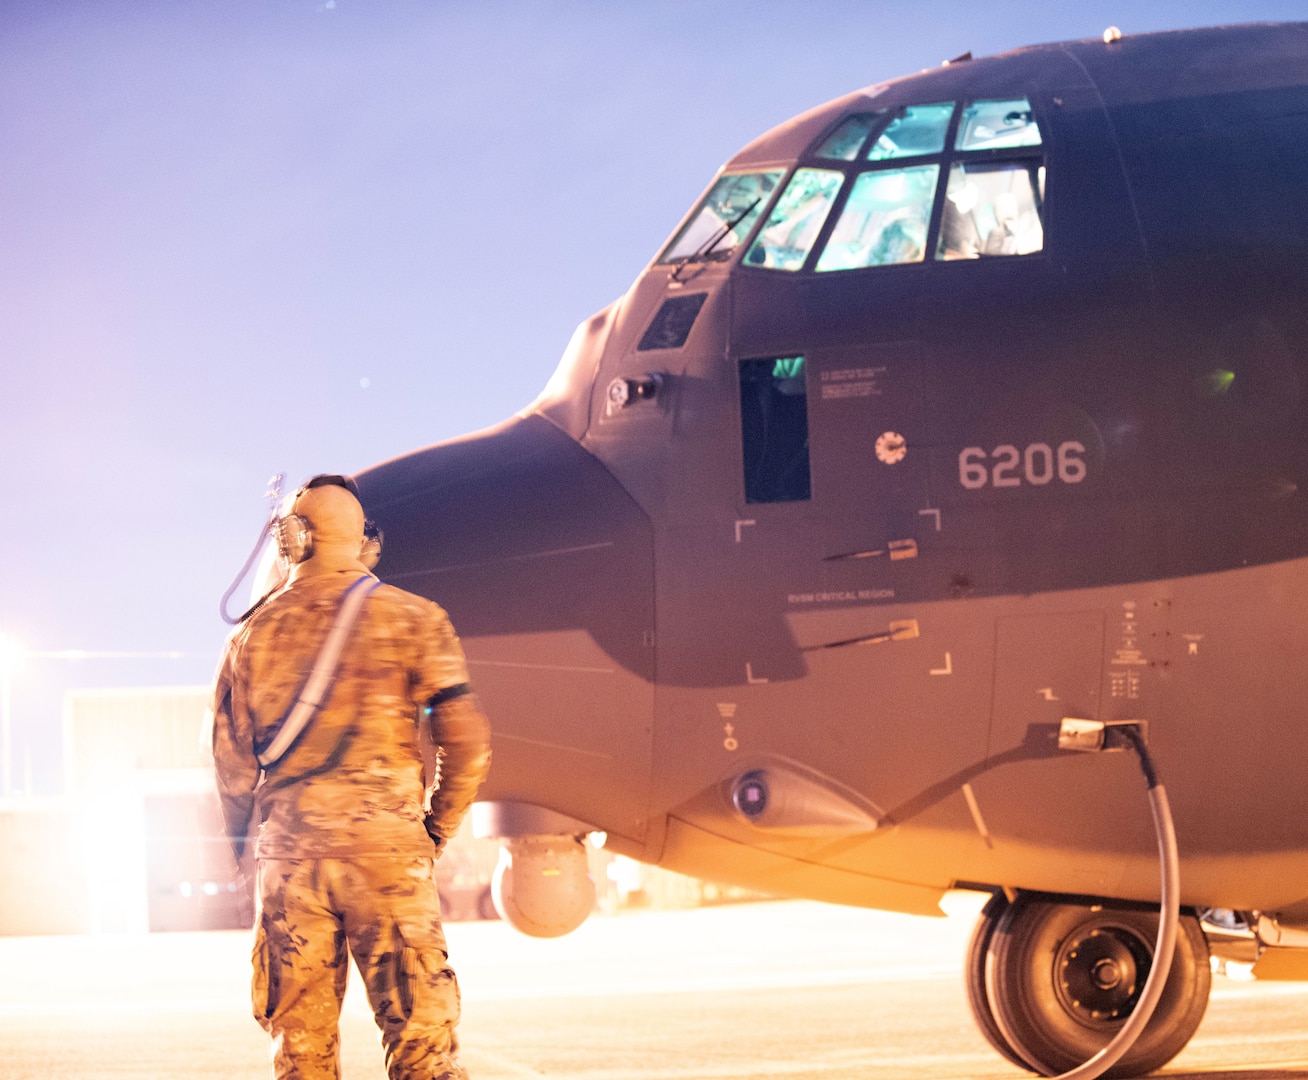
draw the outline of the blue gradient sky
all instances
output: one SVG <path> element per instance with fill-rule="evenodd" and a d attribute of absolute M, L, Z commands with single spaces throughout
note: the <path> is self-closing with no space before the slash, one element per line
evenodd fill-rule
<path fill-rule="evenodd" d="M 575 324 L 625 291 L 725 158 L 753 137 L 808 107 L 872 82 L 913 72 L 970 49 L 977 56 L 1044 41 L 1200 25 L 1306 17 L 1302 0 L 855 3 L 823 0 L 625 3 L 252 0 L 219 3 L 6 2 L 0 9 L 0 451 L 6 487 L 0 632 L 34 650 L 183 651 L 181 660 L 23 660 L 13 670 L 16 776 L 29 756 L 39 791 L 56 790 L 61 696 L 67 687 L 205 683 L 225 632 L 215 606 L 261 524 L 268 475 L 346 471 L 495 422 L 529 402 L 546 382 Z"/>

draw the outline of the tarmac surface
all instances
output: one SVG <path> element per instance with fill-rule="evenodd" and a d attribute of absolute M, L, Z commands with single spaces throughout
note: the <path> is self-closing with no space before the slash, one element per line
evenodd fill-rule
<path fill-rule="evenodd" d="M 569 937 L 546 941 L 525 938 L 499 922 L 450 924 L 446 929 L 464 993 L 463 1059 L 474 1080 L 520 1080 L 543 1077 L 577 1080 L 891 1080 L 996 1080 L 1026 1076 L 992 1052 L 973 1026 L 961 982 L 961 959 L 971 924 L 970 913 L 934 920 L 800 902 L 764 902 L 680 911 L 640 912 L 593 918 Z M 249 935 L 242 932 L 125 936 L 0 938 L 0 1077 L 9 1080 L 212 1077 L 239 1080 L 270 1077 L 267 1040 L 248 1013 Z M 1212 1080 L 1308 1079 L 1308 983 L 1259 983 L 1216 977 L 1208 1013 L 1195 1038 L 1163 1074 Z M 341 1016 L 345 1080 L 384 1077 L 379 1040 L 359 985 L 353 981 Z"/>

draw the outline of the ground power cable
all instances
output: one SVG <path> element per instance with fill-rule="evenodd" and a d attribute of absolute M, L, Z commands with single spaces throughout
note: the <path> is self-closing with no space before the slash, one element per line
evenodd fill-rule
<path fill-rule="evenodd" d="M 1114 1038 L 1084 1064 L 1056 1076 L 1054 1080 L 1094 1080 L 1109 1070 L 1129 1052 L 1148 1024 L 1162 995 L 1173 959 L 1179 922 L 1179 858 L 1174 824 L 1166 791 L 1150 758 L 1139 727 L 1134 724 L 1114 728 L 1129 744 L 1136 754 L 1146 780 L 1159 851 L 1161 884 L 1159 931 L 1150 970 L 1137 1004 Z"/>

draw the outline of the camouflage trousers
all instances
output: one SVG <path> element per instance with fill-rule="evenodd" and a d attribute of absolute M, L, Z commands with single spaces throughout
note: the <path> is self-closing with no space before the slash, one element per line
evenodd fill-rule
<path fill-rule="evenodd" d="M 258 871 L 258 897 L 252 994 L 255 1017 L 272 1038 L 276 1080 L 338 1080 L 340 1073 L 338 1018 L 347 982 L 349 955 L 354 956 L 381 1034 L 389 1078 L 398 1080 L 467 1080 L 455 1059 L 454 1029 L 461 1004 L 454 974 L 449 966 L 430 857 L 360 857 L 352 859 L 260 860 Z"/>

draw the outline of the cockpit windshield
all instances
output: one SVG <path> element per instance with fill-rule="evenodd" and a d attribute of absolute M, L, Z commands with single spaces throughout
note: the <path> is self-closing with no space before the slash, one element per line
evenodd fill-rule
<path fill-rule="evenodd" d="M 807 158 L 825 167 L 813 168 L 802 159 L 743 260 L 744 265 L 786 271 L 835 272 L 903 264 L 1026 255 L 1042 251 L 1045 168 L 1041 134 L 1028 98 L 1006 98 L 903 106 L 848 115 L 814 145 Z"/>
<path fill-rule="evenodd" d="M 846 118 L 837 128 L 814 152 L 816 157 L 848 161 L 854 161 L 872 129 L 882 124 L 885 111 L 880 110 L 874 113 L 858 114 Z"/>
<path fill-rule="evenodd" d="M 815 266 L 819 272 L 922 261 L 925 256 L 928 230 L 939 167 L 933 164 L 914 168 L 866 172 L 857 177 L 840 218 Z"/>
<path fill-rule="evenodd" d="M 1028 255 L 1044 251 L 1045 160 L 1042 135 L 1028 97 L 1011 97 L 884 107 L 844 116 L 803 154 L 778 196 L 783 169 L 723 174 L 658 261 L 662 264 L 725 260 L 757 230 L 741 265 L 777 271 L 826 273 L 905 264 Z"/>
<path fill-rule="evenodd" d="M 691 218 L 658 260 L 661 264 L 700 260 L 722 260 L 728 258 L 748 234 L 769 200 L 783 173 L 780 169 L 747 173 L 729 174 L 720 177 Z"/>
<path fill-rule="evenodd" d="M 836 171 L 817 169 L 798 169 L 745 258 L 748 264 L 787 270 L 797 270 L 802 267 L 821 231 L 844 176 Z"/>
<path fill-rule="evenodd" d="M 949 123 L 954 110 L 954 102 L 905 107 L 891 122 L 872 144 L 867 154 L 868 160 L 877 161 L 936 153 L 943 149 Z"/>

